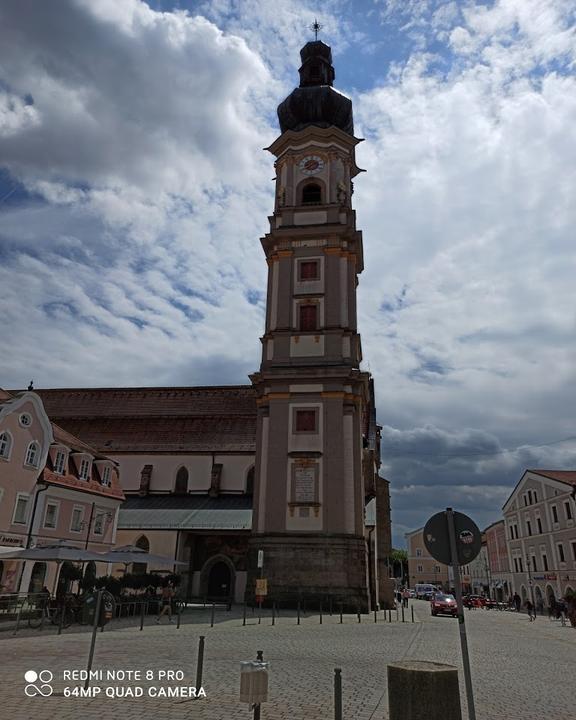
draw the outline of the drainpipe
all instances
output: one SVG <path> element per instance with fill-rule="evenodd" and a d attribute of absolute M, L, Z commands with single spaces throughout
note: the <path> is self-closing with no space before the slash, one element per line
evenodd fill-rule
<path fill-rule="evenodd" d="M 45 484 L 38 483 L 34 501 L 32 513 L 27 536 L 25 548 L 29 550 L 33 531 L 33 527 L 37 506 L 39 494 L 46 491 L 49 486 Z"/>
<path fill-rule="evenodd" d="M 91 528 L 94 512 L 95 506 L 95 502 L 93 502 L 91 507 L 90 518 L 89 518 L 87 534 L 85 544 L 85 549 L 87 549 L 89 544 Z"/>

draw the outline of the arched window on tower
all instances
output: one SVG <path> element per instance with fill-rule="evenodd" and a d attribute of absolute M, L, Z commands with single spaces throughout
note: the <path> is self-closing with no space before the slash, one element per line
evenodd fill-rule
<path fill-rule="evenodd" d="M 174 494 L 188 494 L 188 482 L 189 476 L 187 468 L 181 466 L 178 471 L 177 471 L 174 490 Z"/>
<path fill-rule="evenodd" d="M 253 495 L 254 489 L 254 477 L 255 469 L 253 465 L 248 471 L 246 478 L 245 495 Z"/>
<path fill-rule="evenodd" d="M 309 183 L 304 186 L 302 190 L 302 205 L 310 205 L 321 204 L 322 200 L 322 189 L 320 185 L 316 183 Z"/>

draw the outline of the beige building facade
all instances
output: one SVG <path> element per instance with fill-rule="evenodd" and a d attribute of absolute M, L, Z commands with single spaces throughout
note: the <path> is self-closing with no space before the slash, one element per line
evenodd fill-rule
<path fill-rule="evenodd" d="M 526 470 L 505 504 L 503 510 L 506 539 L 512 582 L 512 591 L 518 593 L 523 601 L 530 599 L 533 590 L 536 606 L 547 606 L 570 591 L 576 592 L 576 471 L 535 469 Z"/>

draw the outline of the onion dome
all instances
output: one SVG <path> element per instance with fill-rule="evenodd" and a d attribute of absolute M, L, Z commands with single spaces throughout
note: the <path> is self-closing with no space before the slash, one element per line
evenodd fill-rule
<path fill-rule="evenodd" d="M 323 127 L 335 126 L 353 136 L 352 101 L 332 88 L 335 74 L 332 64 L 331 48 L 321 41 L 315 40 L 307 43 L 300 52 L 302 65 L 299 70 L 300 84 L 278 107 L 278 115 L 281 132 L 289 130 L 298 131 L 312 125 Z"/>

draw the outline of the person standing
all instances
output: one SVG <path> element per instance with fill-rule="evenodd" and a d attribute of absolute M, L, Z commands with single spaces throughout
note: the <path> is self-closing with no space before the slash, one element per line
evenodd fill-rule
<path fill-rule="evenodd" d="M 515 593 L 513 597 L 514 605 L 517 612 L 520 612 L 521 606 L 521 599 L 517 592 Z"/>
<path fill-rule="evenodd" d="M 168 613 L 169 622 L 172 623 L 172 602 L 175 593 L 172 582 L 168 581 L 166 585 L 162 588 L 161 595 L 161 611 L 156 619 L 156 623 L 159 624 L 162 616 Z"/>
<path fill-rule="evenodd" d="M 408 588 L 404 588 L 402 592 L 402 605 L 404 608 L 408 608 L 408 602 L 410 595 Z"/>
<path fill-rule="evenodd" d="M 536 618 L 534 617 L 533 616 L 533 606 L 530 600 L 528 598 L 525 602 L 525 606 L 529 617 L 529 621 L 531 622 Z"/>

